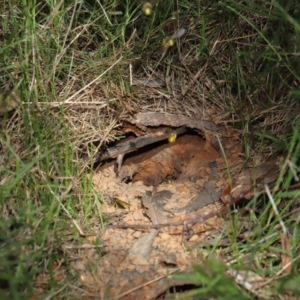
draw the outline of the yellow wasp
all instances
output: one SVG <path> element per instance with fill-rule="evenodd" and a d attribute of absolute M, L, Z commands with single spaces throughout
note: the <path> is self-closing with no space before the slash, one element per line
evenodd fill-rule
<path fill-rule="evenodd" d="M 171 143 L 176 141 L 177 137 L 177 136 L 176 132 L 171 132 L 168 138 L 168 142 Z"/>
<path fill-rule="evenodd" d="M 184 35 L 186 31 L 184 28 L 181 28 L 175 32 L 172 36 L 164 38 L 162 42 L 162 46 L 154 52 L 155 56 L 159 56 L 158 55 L 163 57 L 169 48 L 175 45 L 175 40 L 178 39 Z"/>
<path fill-rule="evenodd" d="M 186 30 L 183 28 L 181 28 L 175 32 L 171 37 L 166 37 L 162 42 L 162 46 L 165 50 L 175 45 L 175 40 L 180 38 L 185 34 Z"/>
<path fill-rule="evenodd" d="M 150 2 L 145 2 L 142 6 L 142 10 L 144 14 L 148 16 L 152 14 L 153 6 Z"/>
<path fill-rule="evenodd" d="M 117 198 L 113 198 L 111 202 L 112 202 L 112 204 L 115 208 L 119 208 L 124 209 L 129 208 L 130 204 L 124 201 Z"/>

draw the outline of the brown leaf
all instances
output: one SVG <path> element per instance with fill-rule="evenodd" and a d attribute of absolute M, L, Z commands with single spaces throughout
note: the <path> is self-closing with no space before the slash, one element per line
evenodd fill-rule
<path fill-rule="evenodd" d="M 147 261 L 149 260 L 152 246 L 152 244 L 158 232 L 158 230 L 153 228 L 150 232 L 144 235 L 137 240 L 133 245 L 129 251 L 129 254 L 132 258 L 132 256 L 139 257 Z M 147 207 L 147 209 L 146 213 L 151 220 L 153 224 L 156 224 L 167 223 L 167 220 L 163 213 L 158 210 L 154 208 L 148 196 L 145 196 L 143 200 L 143 204 L 146 209 Z"/>
<path fill-rule="evenodd" d="M 152 247 L 152 244 L 158 232 L 158 230 L 154 229 L 153 228 L 150 232 L 145 234 L 136 241 L 133 245 L 129 251 L 129 256 L 133 257 L 133 256 L 141 258 L 146 261 L 149 261 L 151 251 Z"/>
<path fill-rule="evenodd" d="M 155 208 L 153 206 L 148 196 L 144 197 L 143 202 L 144 207 L 148 209 L 147 210 L 146 213 L 151 220 L 153 224 L 160 224 L 167 223 L 167 219 L 163 213 Z"/>
<path fill-rule="evenodd" d="M 291 242 L 291 238 L 287 237 L 285 234 L 281 234 L 281 241 L 283 252 L 281 255 L 282 266 L 283 272 L 281 273 L 288 275 L 286 274 L 290 274 L 292 270 L 292 265 Z"/>
<path fill-rule="evenodd" d="M 263 189 L 265 184 L 271 185 L 275 182 L 278 177 L 280 170 L 280 165 L 284 157 L 276 157 L 254 168 L 243 171 L 238 177 L 233 184 L 233 186 L 230 192 L 230 195 L 233 200 L 243 199 L 241 198 L 249 199 L 252 197 L 254 192 Z"/>
<path fill-rule="evenodd" d="M 207 130 L 215 132 L 219 132 L 220 128 L 212 121 L 202 120 L 196 119 L 181 115 L 175 115 L 163 113 L 149 112 L 144 113 L 138 113 L 133 116 L 129 121 L 133 124 L 141 125 L 146 126 L 158 126 L 165 125 L 175 127 L 185 126 L 196 129 L 201 130 Z"/>
<path fill-rule="evenodd" d="M 224 202 L 222 203 L 229 204 L 232 202 L 232 197 L 231 199 L 230 193 L 231 189 L 230 184 L 227 184 L 225 188 L 224 188 L 222 192 L 221 199 Z"/>

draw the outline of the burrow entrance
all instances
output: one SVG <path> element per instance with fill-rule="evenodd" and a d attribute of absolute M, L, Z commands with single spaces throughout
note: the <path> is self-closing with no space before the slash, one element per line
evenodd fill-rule
<path fill-rule="evenodd" d="M 197 247 L 215 242 L 224 226 L 222 218 L 216 216 L 207 223 L 197 223 L 183 231 L 184 225 L 175 226 L 158 229 L 149 229 L 150 225 L 180 222 L 184 224 L 185 216 L 197 214 L 204 215 L 221 209 L 220 194 L 227 181 L 225 173 L 227 162 L 231 166 L 237 162 L 241 144 L 239 140 L 239 135 L 234 132 L 219 131 L 223 149 L 228 155 L 226 163 L 222 156 L 216 145 L 215 135 L 210 132 L 203 132 L 204 137 L 195 130 L 172 126 L 147 126 L 141 131 L 138 127 L 123 128 L 124 135 L 129 135 L 124 140 L 111 146 L 102 153 L 102 157 L 114 156 L 113 160 L 106 164 L 107 160 L 102 162 L 93 176 L 93 183 L 102 200 L 101 212 L 107 215 L 107 224 L 121 225 L 119 229 L 108 227 L 101 238 L 106 254 L 99 263 L 95 261 L 100 271 L 98 278 L 105 278 L 101 286 L 105 286 L 108 277 L 113 273 L 113 282 L 116 287 L 123 286 L 128 290 L 151 278 L 157 278 L 163 274 L 169 274 L 170 267 L 186 270 L 194 263 L 198 262 L 197 251 L 186 251 L 183 244 L 187 247 Z M 124 156 L 121 168 L 116 172 L 116 161 L 121 160 L 115 155 L 129 148 L 137 147 L 136 151 L 129 152 Z M 159 282 L 147 290 L 147 295 L 154 290 L 156 296 L 161 294 L 170 286 L 167 280 L 165 286 L 159 287 Z M 122 225 L 137 225 L 145 226 L 145 230 L 122 227 Z M 199 121 L 185 119 L 185 123 L 193 125 Z M 142 117 L 142 121 L 146 123 L 147 118 Z M 157 142 L 146 144 L 149 140 Z M 175 116 L 176 120 L 181 116 Z M 176 132 L 177 138 L 173 138 Z M 138 148 L 141 144 L 145 146 Z"/>
<path fill-rule="evenodd" d="M 161 137 L 160 132 L 167 133 L 164 139 L 151 143 L 124 155 L 118 169 L 118 162 L 120 158 L 111 159 L 104 161 L 97 167 L 97 171 L 94 177 L 94 183 L 105 199 L 117 199 L 129 204 L 137 202 L 146 193 L 153 195 L 153 204 L 159 209 L 175 214 L 179 214 L 194 211 L 219 200 L 221 191 L 225 184 L 220 172 L 225 169 L 225 162 L 215 142 L 210 138 L 206 138 L 191 129 L 185 128 L 184 130 L 172 127 L 152 127 L 147 129 L 151 137 Z M 120 150 L 126 143 L 134 149 L 139 138 L 143 138 L 147 135 L 140 132 L 139 128 L 132 126 L 123 128 L 125 138 L 120 141 L 109 146 L 106 152 Z M 176 138 L 172 134 L 179 132 Z"/>

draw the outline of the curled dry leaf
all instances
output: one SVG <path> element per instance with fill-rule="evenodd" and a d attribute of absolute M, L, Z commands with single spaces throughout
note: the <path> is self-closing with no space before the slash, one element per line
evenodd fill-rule
<path fill-rule="evenodd" d="M 143 200 L 143 204 L 146 209 L 146 213 L 151 220 L 154 225 L 159 224 L 163 224 L 167 223 L 167 220 L 165 216 L 162 212 L 158 210 L 152 205 L 151 201 L 148 196 L 145 196 Z"/>
<path fill-rule="evenodd" d="M 221 199 L 226 204 L 230 204 L 235 202 L 241 199 L 250 199 L 254 193 L 263 189 L 265 184 L 272 185 L 276 180 L 280 171 L 280 166 L 284 159 L 283 157 L 276 157 L 254 168 L 243 171 L 237 178 L 230 189 L 230 185 L 227 185 L 223 191 Z"/>
<path fill-rule="evenodd" d="M 218 132 L 220 129 L 215 123 L 211 121 L 195 119 L 180 115 L 175 115 L 163 113 L 149 112 L 145 113 L 137 113 L 134 117 L 129 120 L 133 124 L 145 126 L 159 126 L 163 125 L 177 127 L 185 126 L 193 129 L 197 129 L 202 131 L 207 130 L 215 132 Z"/>

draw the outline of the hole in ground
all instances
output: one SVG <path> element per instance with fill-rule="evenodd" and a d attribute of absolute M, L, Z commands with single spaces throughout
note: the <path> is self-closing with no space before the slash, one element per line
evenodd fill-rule
<path fill-rule="evenodd" d="M 127 180 L 131 178 L 132 182 L 141 181 L 146 185 L 155 187 L 165 181 L 174 180 L 191 180 L 194 182 L 207 176 L 209 172 L 209 164 L 214 161 L 219 157 L 219 153 L 207 144 L 203 138 L 194 132 L 189 132 L 178 137 L 175 142 L 162 141 L 142 148 L 137 151 L 125 155 L 123 162 L 123 165 L 119 173 L 119 178 L 122 180 Z"/>
<path fill-rule="evenodd" d="M 219 186 L 216 183 L 219 176 L 218 168 L 219 164 L 222 160 L 219 153 L 211 146 L 209 142 L 192 130 L 188 130 L 185 134 L 179 135 L 175 141 L 170 143 L 167 138 L 165 140 L 151 144 L 125 155 L 122 166 L 117 177 L 114 171 L 114 159 L 100 168 L 99 179 L 95 176 L 96 183 L 101 193 L 107 193 L 110 197 L 117 198 L 129 203 L 138 203 L 137 198 L 148 192 L 152 192 L 154 202 L 156 202 L 158 210 L 167 209 L 174 214 L 182 213 L 184 208 L 186 212 L 193 211 L 219 200 L 220 192 Z M 132 135 L 121 141 L 128 139 L 135 140 Z"/>

